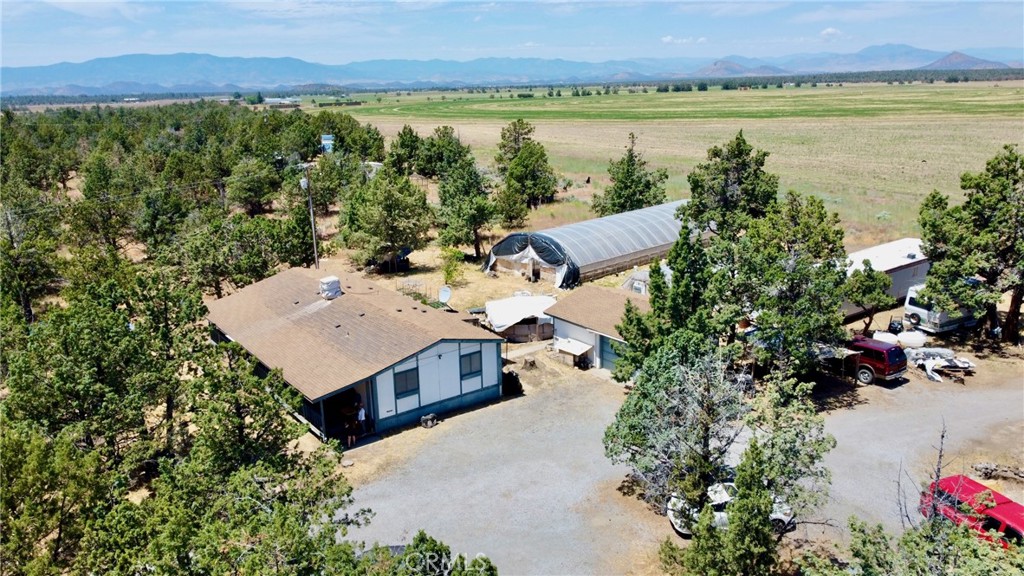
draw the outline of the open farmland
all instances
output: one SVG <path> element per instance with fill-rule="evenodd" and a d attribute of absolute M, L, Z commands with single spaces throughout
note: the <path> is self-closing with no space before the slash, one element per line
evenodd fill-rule
<path fill-rule="evenodd" d="M 638 134 L 638 147 L 653 166 L 667 168 L 669 197 L 687 197 L 686 174 L 705 157 L 708 148 L 728 141 L 741 129 L 751 145 L 771 152 L 766 168 L 780 176 L 780 187 L 820 196 L 841 216 L 847 231 L 848 250 L 918 233 L 916 219 L 919 202 L 933 189 L 958 197 L 960 176 L 964 171 L 980 171 L 1003 144 L 1024 142 L 1024 81 L 994 83 L 886 85 L 857 84 L 760 90 L 629 94 L 623 89 L 619 94 L 547 98 L 538 90 L 533 98 L 518 99 L 508 91 L 493 99 L 491 94 L 449 92 L 389 93 L 367 98 L 369 104 L 344 110 L 363 122 L 370 122 L 390 138 L 407 123 L 425 137 L 438 125 L 451 124 L 483 165 L 491 162 L 503 125 L 522 117 L 536 126 L 535 138 L 545 146 L 555 170 L 573 182 L 565 196 L 578 200 L 543 207 L 531 216 L 530 227 L 545 227 L 589 217 L 584 204 L 607 184 L 607 162 L 622 155 L 629 131 Z"/>

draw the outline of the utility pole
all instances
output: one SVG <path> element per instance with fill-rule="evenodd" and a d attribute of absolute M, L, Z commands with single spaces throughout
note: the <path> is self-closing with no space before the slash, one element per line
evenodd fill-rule
<path fill-rule="evenodd" d="M 312 236 L 315 268 L 319 270 L 319 263 L 317 247 L 317 241 L 316 224 L 314 214 L 309 176 L 310 172 L 310 163 L 304 163 L 305 175 L 300 181 L 300 185 L 303 190 L 307 192 L 307 196 L 312 232 Z"/>

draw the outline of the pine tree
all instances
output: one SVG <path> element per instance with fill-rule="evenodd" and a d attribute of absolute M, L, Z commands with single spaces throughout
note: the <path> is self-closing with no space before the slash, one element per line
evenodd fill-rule
<path fill-rule="evenodd" d="M 724 542 L 724 551 L 732 573 L 748 576 L 768 575 L 772 573 L 777 562 L 777 539 L 772 523 L 773 496 L 764 483 L 765 471 L 764 455 L 756 439 L 753 439 L 745 451 L 737 473 L 735 484 L 737 491 L 735 498 L 728 504 L 729 526 Z"/>
<path fill-rule="evenodd" d="M 632 131 L 629 135 L 629 144 L 625 154 L 617 161 L 609 161 L 608 173 L 613 184 L 602 194 L 595 194 L 593 201 L 593 209 L 600 217 L 639 209 L 664 203 L 666 199 L 664 184 L 668 177 L 666 169 L 652 170 L 648 168 L 648 163 L 639 152 L 635 151 L 636 137 Z"/>

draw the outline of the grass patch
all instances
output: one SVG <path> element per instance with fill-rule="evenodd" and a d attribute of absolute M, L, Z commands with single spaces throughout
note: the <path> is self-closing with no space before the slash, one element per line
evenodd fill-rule
<path fill-rule="evenodd" d="M 979 172 L 1004 144 L 1024 144 L 1024 81 L 998 84 L 859 85 L 697 93 L 625 94 L 603 96 L 491 100 L 488 94 L 465 94 L 463 101 L 424 95 L 401 96 L 402 115 L 387 108 L 386 97 L 380 106 L 367 105 L 344 110 L 362 122 L 370 122 L 391 138 L 407 123 L 425 137 L 438 125 L 451 124 L 482 165 L 491 165 L 502 126 L 521 116 L 536 126 L 535 138 L 545 146 L 554 169 L 574 182 L 565 195 L 580 200 L 542 207 L 530 214 L 529 228 L 541 229 L 593 217 L 588 203 L 593 194 L 608 187 L 607 161 L 622 157 L 630 131 L 638 134 L 637 146 L 653 167 L 668 170 L 667 195 L 673 199 L 688 197 L 687 173 L 706 158 L 708 148 L 730 141 L 740 129 L 753 147 L 770 152 L 765 169 L 779 175 L 781 192 L 791 189 L 824 198 L 828 207 L 839 214 L 847 233 L 847 248 L 854 249 L 920 233 L 916 221 L 921 200 L 934 189 L 951 196 L 955 203 L 964 197 L 959 187 L 962 172 Z"/>
<path fill-rule="evenodd" d="M 674 119 L 706 120 L 804 118 L 870 118 L 891 117 L 905 114 L 946 115 L 993 115 L 1020 114 L 1024 109 L 1024 102 L 1019 84 L 1011 82 L 1004 86 L 980 84 L 926 84 L 902 85 L 848 84 L 841 86 L 788 88 L 763 90 L 630 94 L 626 93 L 580 97 L 567 96 L 548 98 L 539 93 L 533 99 L 491 98 L 489 94 L 461 94 L 456 96 L 434 93 L 422 93 L 400 98 L 383 98 L 379 104 L 373 96 L 357 112 L 361 116 L 417 117 L 439 119 L 502 119 L 598 121 L 622 120 L 651 121 Z"/>

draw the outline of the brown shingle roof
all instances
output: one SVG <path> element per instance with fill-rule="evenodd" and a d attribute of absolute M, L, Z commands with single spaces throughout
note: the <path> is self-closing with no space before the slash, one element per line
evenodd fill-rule
<path fill-rule="evenodd" d="M 584 285 L 571 292 L 545 311 L 547 315 L 579 325 L 593 331 L 622 340 L 615 326 L 621 323 L 627 299 L 644 312 L 651 310 L 647 296 L 625 291 L 589 285 Z"/>
<path fill-rule="evenodd" d="M 291 268 L 209 304 L 208 320 L 269 367 L 283 369 L 283 378 L 312 401 L 369 377 L 442 340 L 502 340 L 498 336 L 457 319 L 455 315 L 434 309 L 408 297 L 386 289 L 352 274 L 331 270 L 329 263 L 322 263 L 321 269 Z M 319 294 L 319 279 L 331 275 L 339 276 L 343 294 L 334 300 L 323 300 Z"/>

